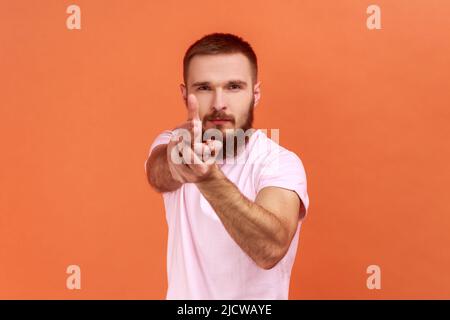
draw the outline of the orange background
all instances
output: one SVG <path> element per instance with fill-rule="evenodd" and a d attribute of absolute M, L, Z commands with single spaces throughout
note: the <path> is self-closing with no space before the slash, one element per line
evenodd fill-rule
<path fill-rule="evenodd" d="M 143 167 L 150 144 L 158 133 L 185 120 L 186 114 L 178 86 L 182 78 L 182 56 L 189 45 L 205 34 L 218 31 L 236 33 L 252 44 L 259 58 L 263 97 L 255 113 L 257 128 L 280 128 L 280 143 L 302 157 L 307 173 L 311 203 L 309 215 L 303 225 L 298 253 L 291 280 L 290 299 L 345 299 L 450 298 L 449 122 L 450 116 L 450 2 L 444 0 L 342 1 L 112 1 L 0 1 L 0 135 L 1 147 L 0 184 L 0 298 L 117 299 L 164 299 L 166 287 L 166 227 L 162 197 L 148 186 Z M 373 3 L 381 6 L 382 31 L 366 29 L 366 8 Z M 82 30 L 66 29 L 66 8 L 74 2 L 81 7 Z M 66 289 L 66 267 L 72 263 L 81 266 L 81 290 Z M 380 265 L 382 290 L 368 290 L 366 268 L 372 264 Z"/>

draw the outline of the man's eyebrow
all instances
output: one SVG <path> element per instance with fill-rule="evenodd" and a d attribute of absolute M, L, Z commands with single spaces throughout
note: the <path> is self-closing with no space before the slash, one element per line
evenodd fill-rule
<path fill-rule="evenodd" d="M 206 82 L 196 82 L 191 85 L 193 87 L 197 87 L 201 86 L 210 85 L 210 82 L 204 81 Z"/>
<path fill-rule="evenodd" d="M 242 80 L 232 80 L 228 81 L 228 84 L 239 85 L 240 85 L 244 87 L 248 86 L 247 85 L 247 82 L 246 82 Z"/>
<path fill-rule="evenodd" d="M 247 85 L 247 82 L 242 80 L 231 80 L 227 81 L 228 86 L 229 85 L 231 84 L 236 85 L 240 85 L 244 87 L 248 86 Z M 193 87 L 206 86 L 211 85 L 211 83 L 207 81 L 202 81 L 204 82 L 196 82 L 191 85 Z"/>

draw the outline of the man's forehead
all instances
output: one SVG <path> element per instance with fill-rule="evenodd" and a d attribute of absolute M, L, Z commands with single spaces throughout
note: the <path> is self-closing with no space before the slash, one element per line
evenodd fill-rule
<path fill-rule="evenodd" d="M 235 53 L 231 54 L 203 55 L 194 56 L 190 62 L 189 66 L 188 79 L 188 83 L 199 82 L 203 82 L 220 83 L 233 80 L 240 80 L 248 82 L 251 77 L 251 67 L 250 62 L 246 56 L 240 53 Z"/>

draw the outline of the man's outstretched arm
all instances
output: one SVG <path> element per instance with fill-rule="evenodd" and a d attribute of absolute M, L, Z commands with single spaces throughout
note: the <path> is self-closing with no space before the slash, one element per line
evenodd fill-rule
<path fill-rule="evenodd" d="M 151 153 L 146 163 L 146 168 L 147 178 L 150 185 L 160 193 L 165 192 L 171 192 L 176 190 L 181 187 L 182 183 L 174 180 L 170 171 L 169 166 L 167 159 L 167 144 L 163 144 L 155 147 Z"/>
<path fill-rule="evenodd" d="M 262 268 L 269 269 L 275 266 L 285 255 L 289 247 L 297 228 L 301 203 L 300 199 L 294 191 L 276 187 L 266 187 L 259 192 L 254 202 L 245 197 L 235 185 L 223 175 L 220 170 L 216 169 L 209 179 L 196 183 L 198 188 L 211 205 L 230 235 L 243 250 Z"/>

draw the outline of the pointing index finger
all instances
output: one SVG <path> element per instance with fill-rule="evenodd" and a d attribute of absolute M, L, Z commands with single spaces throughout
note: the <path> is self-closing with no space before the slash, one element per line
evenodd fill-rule
<path fill-rule="evenodd" d="M 198 102 L 194 94 L 189 94 L 187 103 L 188 115 L 188 120 L 200 120 L 199 113 L 199 107 Z"/>

